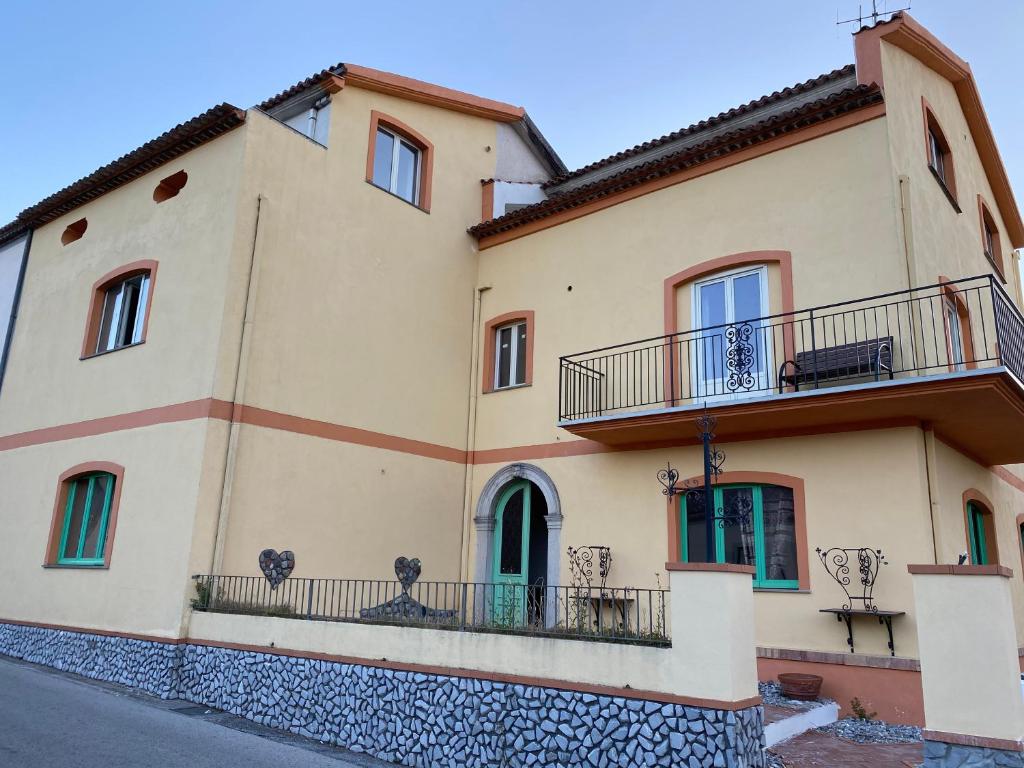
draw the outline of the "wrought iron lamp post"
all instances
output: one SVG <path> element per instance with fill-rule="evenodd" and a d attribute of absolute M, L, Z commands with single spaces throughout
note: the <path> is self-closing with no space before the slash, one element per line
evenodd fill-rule
<path fill-rule="evenodd" d="M 712 443 L 715 437 L 716 418 L 709 415 L 705 406 L 704 414 L 696 420 L 696 427 L 701 439 L 703 454 L 703 483 L 699 484 L 692 480 L 685 480 L 679 486 L 679 473 L 668 464 L 666 468 L 658 471 L 657 478 L 663 487 L 662 494 L 671 498 L 682 493 L 686 499 L 702 500 L 705 512 L 706 562 L 714 562 L 715 540 L 715 525 L 722 527 L 748 524 L 750 517 L 750 509 L 728 514 L 721 509 L 715 510 L 712 482 L 720 475 L 725 459 L 725 453 Z"/>

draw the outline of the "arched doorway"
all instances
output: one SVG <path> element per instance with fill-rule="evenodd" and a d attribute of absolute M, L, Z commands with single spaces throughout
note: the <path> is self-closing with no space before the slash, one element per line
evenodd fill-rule
<path fill-rule="evenodd" d="M 547 625 L 554 623 L 555 609 L 554 600 L 548 600 L 545 588 L 559 584 L 562 513 L 553 480 L 542 470 L 530 464 L 513 464 L 500 469 L 485 485 L 477 504 L 474 578 L 475 582 L 494 584 L 494 610 L 506 613 L 510 619 L 542 621 Z"/>

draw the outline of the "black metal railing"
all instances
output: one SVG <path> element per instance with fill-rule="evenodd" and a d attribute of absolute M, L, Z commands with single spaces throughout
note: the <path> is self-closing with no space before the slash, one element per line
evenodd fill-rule
<path fill-rule="evenodd" d="M 891 380 L 1002 366 L 1024 381 L 1024 318 L 997 280 L 986 275 L 784 313 L 691 330 L 561 357 L 559 376 L 559 422 L 572 421 L 631 411 L 662 408 L 882 380 Z"/>
<path fill-rule="evenodd" d="M 194 575 L 196 595 L 191 604 L 194 610 L 280 617 L 307 620 L 362 622 L 469 631 L 511 633 L 587 640 L 669 645 L 669 590 L 653 589 L 453 582 L 417 582 L 404 589 L 399 581 L 342 579 L 288 578 L 274 590 L 263 576 Z"/>

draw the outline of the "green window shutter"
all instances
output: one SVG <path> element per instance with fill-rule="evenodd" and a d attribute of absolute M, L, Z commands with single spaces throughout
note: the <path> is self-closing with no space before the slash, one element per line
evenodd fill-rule
<path fill-rule="evenodd" d="M 968 531 L 971 564 L 982 565 L 988 564 L 987 545 L 984 522 L 984 513 L 975 505 L 969 502 L 967 507 Z"/>

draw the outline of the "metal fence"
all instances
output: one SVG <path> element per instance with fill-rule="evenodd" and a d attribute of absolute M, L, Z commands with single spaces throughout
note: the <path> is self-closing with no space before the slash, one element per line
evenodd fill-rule
<path fill-rule="evenodd" d="M 797 311 L 736 321 L 560 357 L 559 421 L 571 421 L 631 410 L 651 409 L 883 380 L 901 379 L 1003 365 L 1024 381 L 1024 318 L 995 277 L 986 275 Z"/>
<path fill-rule="evenodd" d="M 586 640 L 670 645 L 668 590 L 654 589 L 454 582 L 416 582 L 405 590 L 399 581 L 373 580 L 289 578 L 274 589 L 263 576 L 194 575 L 196 595 L 192 602 L 194 610 L 269 616 L 307 620 L 363 622 L 469 631 L 538 635 Z"/>

